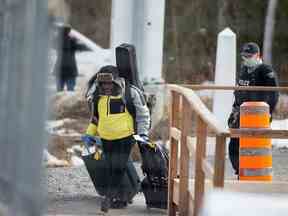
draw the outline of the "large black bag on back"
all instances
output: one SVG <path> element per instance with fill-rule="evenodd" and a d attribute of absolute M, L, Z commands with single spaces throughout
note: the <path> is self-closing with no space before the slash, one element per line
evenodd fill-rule
<path fill-rule="evenodd" d="M 168 192 L 168 172 L 169 156 L 168 151 L 163 145 L 155 144 L 155 148 L 152 148 L 147 145 L 139 145 L 142 160 L 142 169 L 145 176 L 141 183 L 141 187 L 145 197 L 147 208 L 158 208 L 165 209 L 167 208 Z"/>
<path fill-rule="evenodd" d="M 115 48 L 116 61 L 116 64 L 119 71 L 119 77 L 123 78 L 130 84 L 137 87 L 137 88 L 141 90 L 144 96 L 151 115 L 154 107 L 156 103 L 156 99 L 155 95 L 145 93 L 143 85 L 141 81 L 140 82 L 139 74 L 137 68 L 137 60 L 135 47 L 131 44 L 124 43 Z"/>
<path fill-rule="evenodd" d="M 131 84 L 135 86 L 144 92 L 144 89 L 142 84 L 139 78 L 138 70 L 137 69 L 137 65 L 136 52 L 135 48 L 132 44 L 128 44 L 124 43 L 117 47 L 115 52 L 116 54 L 116 64 L 119 71 L 119 76 L 122 77 Z"/>
<path fill-rule="evenodd" d="M 141 81 L 140 81 L 138 72 L 137 67 L 137 63 L 136 52 L 135 48 L 132 44 L 128 44 L 124 43 L 115 48 L 116 63 L 119 73 L 119 77 L 120 77 L 124 78 L 127 83 L 135 86 L 141 90 L 144 93 L 144 89 Z M 95 92 L 95 85 L 93 89 L 91 89 L 93 86 L 97 77 L 97 73 L 95 73 L 89 80 L 87 84 L 87 88 L 85 93 L 85 97 L 88 98 L 90 94 L 91 95 L 94 90 Z"/>
<path fill-rule="evenodd" d="M 97 160 L 94 159 L 94 154 L 90 154 L 88 155 L 82 156 L 83 159 L 88 172 L 91 179 L 96 190 L 99 195 L 105 195 L 107 188 L 107 180 L 109 177 L 107 171 L 107 164 L 104 156 L 101 159 Z M 140 189 L 140 179 L 137 173 L 132 161 L 130 159 L 127 163 L 126 171 L 123 177 L 122 181 L 119 186 L 118 196 L 122 198 L 123 200 L 128 202 L 132 200 L 133 198 Z"/>

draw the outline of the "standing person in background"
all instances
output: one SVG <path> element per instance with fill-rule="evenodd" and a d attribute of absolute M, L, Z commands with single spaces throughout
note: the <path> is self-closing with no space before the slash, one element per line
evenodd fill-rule
<path fill-rule="evenodd" d="M 245 44 L 241 47 L 240 53 L 242 61 L 239 75 L 237 79 L 237 86 L 278 86 L 276 76 L 272 66 L 263 63 L 260 54 L 260 49 L 258 45 L 254 42 L 250 42 Z M 235 91 L 234 94 L 235 98 L 232 110 L 228 120 L 228 124 L 229 128 L 239 128 L 240 120 L 240 107 L 243 102 L 252 101 L 263 101 L 267 103 L 270 107 L 270 116 L 271 114 L 270 122 L 272 119 L 272 113 L 274 110 L 278 101 L 279 93 L 275 91 Z M 236 175 L 239 175 L 239 138 L 231 138 L 229 145 L 229 156 L 231 163 Z"/>
<path fill-rule="evenodd" d="M 71 27 L 70 25 L 64 24 L 60 24 L 62 25 L 57 25 L 58 40 L 58 44 L 59 44 L 57 57 L 55 66 L 53 74 L 56 76 L 56 85 L 57 91 L 63 91 L 66 84 L 68 92 L 69 91 L 74 91 L 76 83 L 76 78 L 78 75 L 78 70 L 76 61 L 75 57 L 75 53 L 77 50 L 81 50 L 85 49 L 83 45 L 78 42 L 76 38 L 74 38 L 70 35 Z"/>

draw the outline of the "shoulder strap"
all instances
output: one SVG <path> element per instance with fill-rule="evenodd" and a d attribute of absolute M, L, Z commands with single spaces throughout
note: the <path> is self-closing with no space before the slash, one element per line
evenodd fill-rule
<path fill-rule="evenodd" d="M 134 120 L 135 120 L 136 116 L 136 109 L 134 104 L 132 100 L 131 91 L 132 85 L 128 83 L 126 83 L 125 88 L 125 101 L 126 107 L 129 113 L 130 113 Z"/>
<path fill-rule="evenodd" d="M 92 116 L 93 118 L 94 116 L 97 120 L 99 119 L 98 106 L 99 99 L 100 97 L 97 90 L 96 90 L 93 95 L 92 102 L 92 106 L 91 104 L 92 110 L 91 108 L 92 114 L 91 112 Z"/>
<path fill-rule="evenodd" d="M 135 120 L 136 116 L 136 109 L 132 99 L 131 92 L 131 88 L 133 88 L 133 86 L 132 85 L 127 83 L 127 85 L 125 85 L 125 93 L 124 102 L 129 113 L 130 113 L 134 120 Z M 99 118 L 98 107 L 99 98 L 100 98 L 96 90 L 93 96 L 91 107 L 92 107 L 91 112 L 92 110 L 92 116 L 97 118 L 97 119 Z"/>
<path fill-rule="evenodd" d="M 96 73 L 88 80 L 85 93 L 85 97 L 86 99 L 89 95 L 89 91 L 90 92 L 93 85 L 94 84 L 97 77 L 97 73 Z"/>

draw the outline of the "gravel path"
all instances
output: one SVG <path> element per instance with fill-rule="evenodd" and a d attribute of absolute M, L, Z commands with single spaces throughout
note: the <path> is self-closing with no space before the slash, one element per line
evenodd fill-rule
<path fill-rule="evenodd" d="M 101 198 L 97 194 L 84 166 L 78 167 L 56 168 L 47 168 L 47 184 L 48 198 L 47 215 L 103 215 L 99 210 L 100 202 Z M 133 204 L 129 205 L 128 208 L 119 210 L 111 210 L 108 215 L 113 215 L 117 216 L 126 215 L 136 216 L 155 215 L 167 215 L 167 212 L 163 210 L 152 209 L 148 210 L 145 206 L 145 200 L 143 194 L 141 192 L 135 196 Z M 273 151 L 273 170 L 274 174 L 273 179 L 275 181 L 288 181 L 288 149 L 283 149 L 281 150 L 277 149 Z M 226 174 L 225 172 L 226 179 L 235 178 L 232 173 L 231 165 L 228 160 L 226 160 Z M 141 178 L 143 178 L 139 163 L 135 163 L 138 172 Z"/>
<path fill-rule="evenodd" d="M 49 215 L 104 215 L 100 211 L 100 205 L 101 197 L 97 195 L 93 185 L 84 166 L 78 167 L 54 168 L 47 168 L 47 177 L 48 205 L 47 214 Z M 127 207 L 128 208 L 115 210 L 115 209 L 110 210 L 108 215 L 114 215 L 121 216 L 128 215 L 135 216 L 158 215 L 167 215 L 166 210 L 152 209 L 146 209 L 144 196 L 142 193 L 138 193 L 133 199 L 133 203 Z M 134 163 L 140 178 L 143 178 L 139 163 Z"/>

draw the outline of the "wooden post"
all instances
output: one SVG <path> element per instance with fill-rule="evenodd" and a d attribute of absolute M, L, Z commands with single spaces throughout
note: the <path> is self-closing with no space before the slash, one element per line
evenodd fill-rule
<path fill-rule="evenodd" d="M 177 164 L 178 154 L 178 141 L 176 140 L 170 135 L 170 151 L 169 168 L 168 197 L 168 215 L 171 216 L 176 216 L 176 210 L 177 210 L 176 206 L 173 202 L 173 193 L 174 183 L 173 185 L 174 180 L 177 176 L 177 170 L 178 162 Z M 179 94 L 176 93 L 172 91 L 171 94 L 171 100 L 170 121 L 170 128 L 175 126 L 178 124 L 179 118 L 178 113 L 179 115 Z"/>
<path fill-rule="evenodd" d="M 202 159 L 205 158 L 206 152 L 206 147 L 207 131 L 207 127 L 204 121 L 198 116 L 197 117 L 197 133 L 196 154 L 196 166 L 194 192 L 194 196 L 195 200 L 194 207 L 193 215 L 196 216 L 198 215 L 200 207 L 201 207 L 204 192 L 205 182 L 205 174 L 202 168 Z"/>
<path fill-rule="evenodd" d="M 185 98 L 182 98 L 182 117 L 181 122 L 182 120 L 181 133 L 181 137 L 180 158 L 180 174 L 179 205 L 179 216 L 187 216 L 188 214 L 188 201 L 189 195 L 188 191 L 189 189 L 188 185 L 189 179 L 189 150 L 187 146 L 187 136 L 189 132 L 189 128 L 191 127 L 191 109 L 188 102 Z"/>
<path fill-rule="evenodd" d="M 213 183 L 214 187 L 224 187 L 224 183 L 225 175 L 224 170 L 225 172 L 225 160 L 226 144 L 226 140 L 225 136 L 221 135 L 216 137 L 216 142 L 215 157 L 214 168 L 214 172 Z"/>
<path fill-rule="evenodd" d="M 173 114 L 173 126 L 178 127 L 176 128 L 180 128 L 180 114 L 179 116 L 180 112 L 181 100 L 181 95 L 178 93 L 174 92 L 174 96 L 173 99 L 174 97 L 173 111 L 174 109 Z"/>

